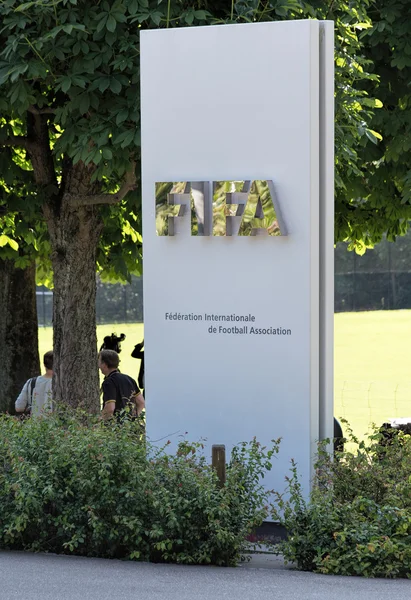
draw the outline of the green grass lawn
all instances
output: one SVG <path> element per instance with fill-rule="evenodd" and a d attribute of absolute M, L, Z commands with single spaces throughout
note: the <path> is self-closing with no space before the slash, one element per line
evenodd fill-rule
<path fill-rule="evenodd" d="M 362 438 L 371 423 L 380 424 L 392 417 L 411 417 L 411 381 L 410 362 L 411 310 L 399 310 L 397 311 L 379 311 L 355 313 L 341 313 L 335 315 L 335 415 L 343 417 L 349 421 L 357 435 Z"/>
<path fill-rule="evenodd" d="M 411 341 L 411 311 L 407 310 L 381 311 L 354 313 L 341 313 L 335 315 L 335 415 L 347 419 L 358 437 L 363 437 L 372 422 L 379 424 L 392 417 L 411 416 L 411 353 L 409 348 Z M 130 356 L 135 344 L 143 339 L 143 324 L 138 324 L 98 325 L 98 344 L 101 345 L 104 336 L 113 332 L 126 334 L 126 339 L 122 344 L 121 369 L 128 374 L 137 378 L 139 366 L 139 361 Z M 39 334 L 39 344 L 41 354 L 50 349 L 52 336 L 51 328 L 41 328 Z"/>

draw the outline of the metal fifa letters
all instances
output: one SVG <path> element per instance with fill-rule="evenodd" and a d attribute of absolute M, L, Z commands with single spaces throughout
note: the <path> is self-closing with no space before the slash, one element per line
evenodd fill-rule
<path fill-rule="evenodd" d="M 276 197 L 272 180 L 259 180 L 245 181 L 216 181 L 212 183 L 212 200 L 210 196 L 210 189 L 209 182 L 156 182 L 156 230 L 158 236 L 174 236 L 174 220 L 186 215 L 184 200 L 189 204 L 191 220 L 191 236 L 254 236 L 258 235 L 281 236 L 286 236 L 287 232 Z"/>

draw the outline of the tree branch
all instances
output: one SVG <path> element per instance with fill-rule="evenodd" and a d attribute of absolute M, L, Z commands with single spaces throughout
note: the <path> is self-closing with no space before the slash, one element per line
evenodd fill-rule
<path fill-rule="evenodd" d="M 33 114 L 39 115 L 42 114 L 55 114 L 56 110 L 56 109 L 49 107 L 45 107 L 40 109 L 32 105 L 27 109 L 27 110 Z"/>
<path fill-rule="evenodd" d="M 135 168 L 136 164 L 132 161 L 130 170 L 126 174 L 123 184 L 117 192 L 113 193 L 106 193 L 87 196 L 85 195 L 80 195 L 64 194 L 64 200 L 68 201 L 70 207 L 75 208 L 83 206 L 88 206 L 110 204 L 115 204 L 121 201 L 129 191 L 135 189 L 136 183 Z"/>
<path fill-rule="evenodd" d="M 10 136 L 4 140 L 0 140 L 0 146 L 15 147 L 22 147 L 28 150 L 31 144 L 30 140 L 27 137 L 23 136 Z"/>

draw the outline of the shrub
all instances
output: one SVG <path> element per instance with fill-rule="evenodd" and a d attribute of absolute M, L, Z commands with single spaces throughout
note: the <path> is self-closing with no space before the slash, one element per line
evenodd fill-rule
<path fill-rule="evenodd" d="M 286 560 L 294 562 L 299 569 L 324 573 L 373 577 L 411 577 L 411 438 L 401 433 L 392 437 L 391 443 L 387 445 L 379 432 L 375 431 L 366 442 L 360 442 L 350 433 L 350 443 L 355 446 L 355 452 L 340 452 L 334 461 L 325 450 L 325 445 L 320 445 L 312 494 L 308 502 L 303 496 L 295 463 L 291 469 L 291 475 L 288 479 L 288 495 L 278 496 L 273 515 L 286 527 L 289 534 L 288 539 L 282 543 L 280 548 Z"/>
<path fill-rule="evenodd" d="M 233 565 L 238 561 L 246 536 L 267 516 L 268 494 L 262 488 L 260 478 L 271 465 L 270 459 L 277 446 L 269 450 L 260 447 L 256 440 L 235 448 L 227 472 L 227 482 L 221 490 L 218 486 L 215 472 L 207 463 L 202 453 L 202 444 L 182 441 L 174 454 L 168 454 L 165 448 L 158 448 L 145 441 L 133 422 L 107 427 L 97 420 L 82 414 L 68 412 L 41 419 L 30 419 L 23 423 L 11 417 L 0 416 L 0 546 L 4 548 L 94 556 L 204 564 Z"/>

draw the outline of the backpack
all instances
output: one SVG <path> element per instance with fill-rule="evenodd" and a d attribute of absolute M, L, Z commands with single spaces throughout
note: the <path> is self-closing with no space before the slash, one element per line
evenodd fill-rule
<path fill-rule="evenodd" d="M 37 378 L 37 376 L 30 379 L 30 386 L 29 401 L 27 406 L 23 414 L 28 416 L 31 415 L 32 406 L 34 389 L 36 384 Z"/>

